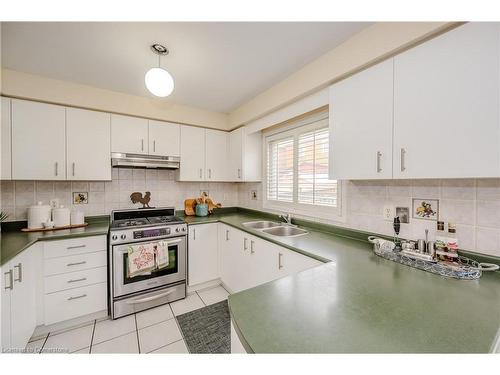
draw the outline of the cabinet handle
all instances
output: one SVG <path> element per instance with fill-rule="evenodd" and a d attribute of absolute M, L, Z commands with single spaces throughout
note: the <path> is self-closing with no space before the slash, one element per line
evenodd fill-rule
<path fill-rule="evenodd" d="M 72 166 L 72 175 L 75 176 L 75 164 L 73 161 Z"/>
<path fill-rule="evenodd" d="M 58 176 L 58 162 L 55 162 L 55 176 Z"/>
<path fill-rule="evenodd" d="M 381 159 L 382 153 L 379 151 L 377 151 L 377 173 L 380 173 L 382 171 L 381 166 Z"/>
<path fill-rule="evenodd" d="M 248 247 L 247 240 L 248 242 L 247 238 L 244 238 L 244 250 L 247 250 L 248 248 Z"/>
<path fill-rule="evenodd" d="M 254 252 L 254 242 L 255 241 L 251 240 L 250 245 L 251 254 L 254 254 L 255 250 Z"/>
<path fill-rule="evenodd" d="M 7 289 L 13 290 L 13 272 L 12 270 L 8 270 L 10 271 L 4 273 L 4 276 L 9 275 L 9 285 L 4 287 L 5 290 L 9 290 Z"/>
<path fill-rule="evenodd" d="M 83 281 L 87 280 L 87 278 L 85 277 L 78 279 L 72 279 L 67 281 L 67 283 L 71 283 Z"/>
<path fill-rule="evenodd" d="M 405 148 L 401 148 L 400 153 L 400 162 L 401 172 L 404 172 L 406 170 L 405 161 L 405 156 L 406 152 Z"/>
<path fill-rule="evenodd" d="M 242 169 L 238 168 L 238 179 L 241 179 L 241 170 Z"/>
<path fill-rule="evenodd" d="M 22 265 L 23 264 L 19 263 L 13 267 L 15 268 L 13 269 L 17 268 L 18 270 L 18 276 L 17 280 L 14 276 L 14 281 L 22 282 L 22 274 L 23 276 L 22 269 Z"/>
<path fill-rule="evenodd" d="M 229 230 L 226 230 L 226 241 L 230 240 L 229 239 Z"/>
<path fill-rule="evenodd" d="M 144 139 L 141 139 L 141 151 L 144 151 Z"/>
<path fill-rule="evenodd" d="M 193 228 L 193 240 L 196 240 L 196 230 L 197 229 Z"/>
<path fill-rule="evenodd" d="M 283 268 L 282 262 L 282 258 L 283 254 L 281 253 L 279 253 L 278 256 L 278 268 L 281 269 Z"/>
<path fill-rule="evenodd" d="M 87 294 L 83 294 L 78 296 L 73 297 L 69 297 L 67 300 L 69 301 L 78 299 L 83 298 L 87 296 Z"/>
<path fill-rule="evenodd" d="M 202 170 L 200 167 L 199 172 L 199 178 L 202 179 Z"/>
<path fill-rule="evenodd" d="M 82 248 L 86 247 L 86 245 L 78 245 L 76 246 L 70 246 L 66 248 L 69 250 L 75 249 Z"/>
<path fill-rule="evenodd" d="M 153 152 L 157 151 L 156 150 L 156 142 L 154 139 L 153 144 Z"/>
<path fill-rule="evenodd" d="M 210 168 L 208 169 L 209 179 L 211 179 L 211 169 Z"/>
<path fill-rule="evenodd" d="M 88 262 L 85 261 L 80 261 L 82 262 L 68 263 L 67 266 L 73 266 L 85 264 Z"/>

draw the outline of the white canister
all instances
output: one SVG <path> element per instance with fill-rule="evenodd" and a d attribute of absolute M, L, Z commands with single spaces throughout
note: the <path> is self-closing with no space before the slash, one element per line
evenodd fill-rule
<path fill-rule="evenodd" d="M 72 210 L 71 213 L 71 225 L 77 225 L 84 224 L 84 212 L 80 210 Z"/>
<path fill-rule="evenodd" d="M 52 211 L 52 215 L 54 223 L 54 227 L 69 226 L 70 224 L 70 209 L 63 206 L 58 207 L 60 208 L 54 208 Z"/>
<path fill-rule="evenodd" d="M 38 202 L 37 205 L 30 206 L 28 209 L 28 229 L 38 229 L 43 228 L 43 223 L 50 221 L 51 209 L 49 205 L 43 205 L 42 202 Z"/>

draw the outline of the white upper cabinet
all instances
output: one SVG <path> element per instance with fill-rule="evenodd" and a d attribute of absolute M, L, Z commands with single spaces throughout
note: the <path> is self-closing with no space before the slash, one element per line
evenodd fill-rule
<path fill-rule="evenodd" d="M 229 153 L 228 178 L 231 181 L 261 181 L 262 161 L 262 135 L 260 131 L 250 134 L 246 134 L 246 128 L 242 127 L 230 132 L 229 137 Z"/>
<path fill-rule="evenodd" d="M 173 156 L 178 157 L 180 156 L 180 125 L 174 123 L 149 120 L 149 155 Z"/>
<path fill-rule="evenodd" d="M 112 152 L 128 153 L 135 154 L 148 154 L 148 146 L 149 142 L 148 131 L 148 119 L 119 115 L 111 114 L 111 138 L 112 136 L 111 148 Z"/>
<path fill-rule="evenodd" d="M 66 179 L 65 120 L 65 108 L 60 106 L 21 100 L 12 100 L 11 110 L 12 132 L 12 178 L 16 180 L 62 180 Z"/>
<path fill-rule="evenodd" d="M 329 162 L 331 179 L 371 179 L 392 178 L 392 140 L 393 118 L 393 59 L 389 59 L 335 84 L 330 87 L 330 103 L 329 110 L 330 132 L 330 149 Z"/>
<path fill-rule="evenodd" d="M 67 162 L 67 180 L 111 180 L 111 162 L 110 153 L 111 135 L 110 114 L 106 113 L 71 108 L 67 108 L 66 113 Z"/>
<path fill-rule="evenodd" d="M 499 129 L 499 30 L 497 23 L 469 23 L 396 56 L 394 62 L 394 178 L 438 178 L 495 177 L 500 176 L 499 153 L 500 146 Z"/>
<path fill-rule="evenodd" d="M 180 135 L 180 168 L 178 172 L 178 179 L 182 181 L 203 181 L 205 177 L 205 129 L 189 126 L 181 126 Z"/>
<path fill-rule="evenodd" d="M 11 166 L 11 99 L 3 97 L 1 99 L 1 111 L 0 134 L 0 156 L 1 160 L 0 169 L 0 179 L 7 180 L 12 179 Z"/>
<path fill-rule="evenodd" d="M 205 180 L 210 181 L 227 181 L 228 150 L 228 132 L 206 129 L 205 132 Z"/>

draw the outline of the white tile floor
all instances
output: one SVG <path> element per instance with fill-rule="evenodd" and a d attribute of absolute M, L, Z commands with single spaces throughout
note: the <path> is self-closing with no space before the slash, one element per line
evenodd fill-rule
<path fill-rule="evenodd" d="M 38 338 L 28 343 L 26 350 L 31 353 L 171 353 L 189 353 L 175 316 L 183 314 L 226 299 L 229 293 L 221 286 L 202 290 L 191 294 L 185 299 L 115 320 L 105 320 L 89 322 L 89 324 L 80 327 L 52 333 L 42 338 Z"/>

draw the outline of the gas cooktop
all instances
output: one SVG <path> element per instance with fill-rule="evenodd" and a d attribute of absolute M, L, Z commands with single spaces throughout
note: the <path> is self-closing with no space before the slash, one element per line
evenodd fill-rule
<path fill-rule="evenodd" d="M 179 224 L 185 222 L 180 218 L 175 215 L 175 209 L 170 207 L 166 208 L 137 209 L 117 210 L 113 211 L 111 215 L 112 220 L 111 229 L 122 229 L 136 227 L 142 227 L 173 224 Z"/>

